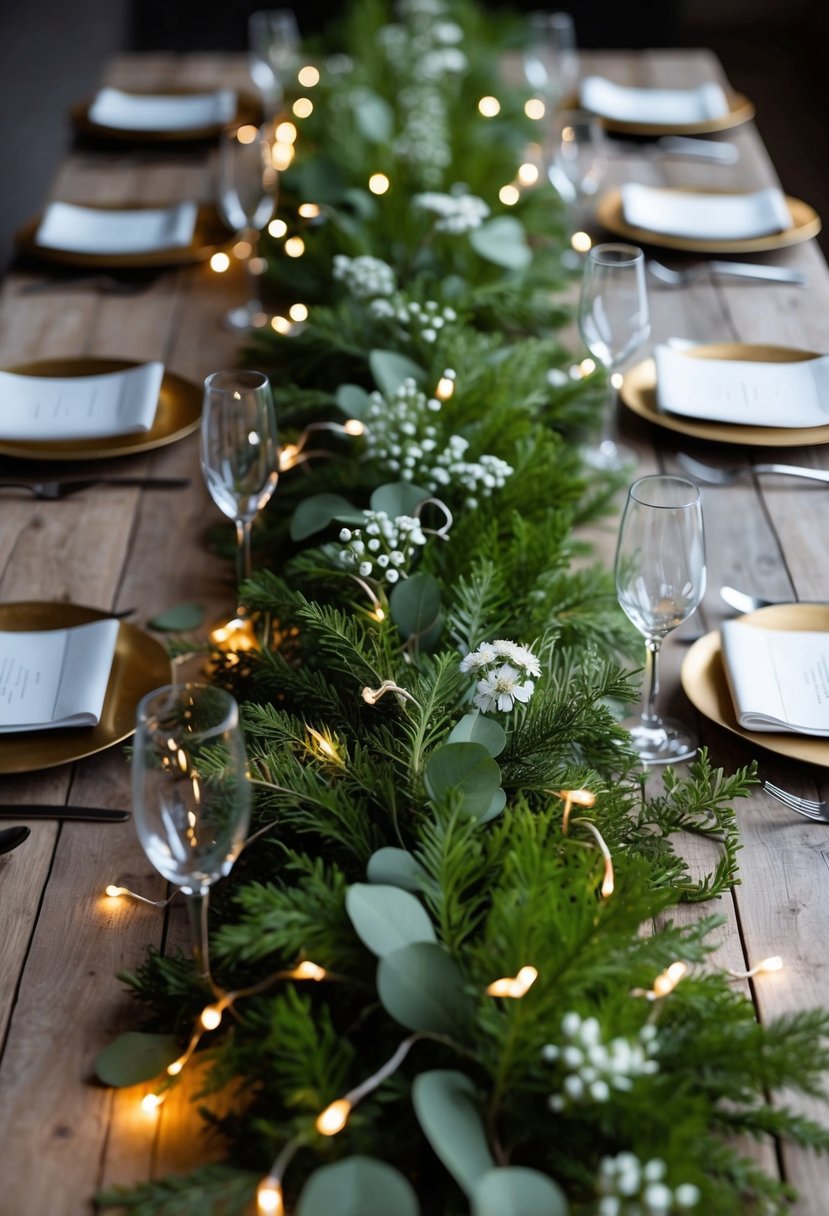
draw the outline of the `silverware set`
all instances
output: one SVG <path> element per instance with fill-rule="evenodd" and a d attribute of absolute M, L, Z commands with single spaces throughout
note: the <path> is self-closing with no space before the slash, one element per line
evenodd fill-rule
<path fill-rule="evenodd" d="M 815 822 L 829 823 L 829 814 L 826 802 L 822 800 L 810 799 L 796 795 L 766 780 L 763 784 L 763 790 L 779 801 L 789 809 L 802 816 Z"/>
<path fill-rule="evenodd" d="M 805 286 L 807 282 L 806 276 L 801 272 L 791 268 L 757 263 L 733 262 L 711 260 L 681 269 L 671 268 L 652 258 L 646 262 L 646 268 L 651 279 L 662 285 L 670 287 L 681 287 L 691 284 L 702 277 L 719 276 L 749 280 Z"/>
<path fill-rule="evenodd" d="M 679 465 L 693 477 L 710 485 L 721 486 L 730 486 L 742 478 L 762 474 L 767 474 L 788 476 L 825 483 L 829 483 L 829 471 L 780 463 L 759 463 L 736 467 L 709 466 L 680 451 L 676 458 Z"/>

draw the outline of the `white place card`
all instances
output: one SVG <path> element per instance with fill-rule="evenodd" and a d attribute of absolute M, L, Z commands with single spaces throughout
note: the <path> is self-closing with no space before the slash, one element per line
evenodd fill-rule
<path fill-rule="evenodd" d="M 154 208 L 122 210 L 94 208 L 59 202 L 48 205 L 35 235 L 35 242 L 40 246 L 77 253 L 125 255 L 147 253 L 188 246 L 193 242 L 198 206 L 191 201 L 164 208 Z"/>
<path fill-rule="evenodd" d="M 791 362 L 770 362 L 699 358 L 668 345 L 658 345 L 655 350 L 657 404 L 661 410 L 683 416 L 739 425 L 773 427 L 811 427 L 829 425 L 829 356 L 819 356 Z"/>
<path fill-rule="evenodd" d="M 818 736 L 829 736 L 829 632 L 788 632 L 764 629 L 729 621 L 722 626 L 722 649 L 727 678 L 737 718 L 741 726 L 750 731 L 779 731 Z"/>
<path fill-rule="evenodd" d="M 159 362 L 152 362 L 122 371 L 75 377 L 44 377 L 0 371 L 0 438 L 13 441 L 59 441 L 98 438 L 146 432 L 153 428 L 165 366 Z"/>
<path fill-rule="evenodd" d="M 71 628 L 31 632 L 0 632 L 0 733 L 53 729 L 61 727 L 97 725 L 100 719 L 115 651 L 119 622 L 113 619 L 106 619 Z"/>
<path fill-rule="evenodd" d="M 205 93 L 177 95 L 145 95 L 133 94 L 107 86 L 97 93 L 88 110 L 88 118 L 96 124 L 125 131 L 168 132 L 195 130 L 231 123 L 236 113 L 237 96 L 234 90 L 225 88 Z"/>
<path fill-rule="evenodd" d="M 728 101 L 722 88 L 712 81 L 692 88 L 679 89 L 631 87 L 618 85 L 602 77 L 592 76 L 584 79 L 580 89 L 580 102 L 583 107 L 603 117 L 621 122 L 663 125 L 683 125 L 715 120 L 726 116 L 729 112 Z"/>
<path fill-rule="evenodd" d="M 794 225 L 784 195 L 777 187 L 771 187 L 745 194 L 714 194 L 677 191 L 627 182 L 621 189 L 623 214 L 626 224 L 656 233 L 698 240 L 739 240 L 755 238 L 790 229 Z"/>

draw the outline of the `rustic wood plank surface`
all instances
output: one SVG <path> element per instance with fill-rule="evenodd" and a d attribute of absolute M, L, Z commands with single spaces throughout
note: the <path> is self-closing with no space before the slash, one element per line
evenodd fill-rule
<path fill-rule="evenodd" d="M 112 1093 L 90 1081 L 94 1057 L 115 1033 L 132 1025 L 135 1011 L 115 976 L 165 939 L 165 916 L 152 908 L 108 900 L 101 892 L 115 878 L 157 898 L 165 887 L 138 848 L 131 825 L 62 824 L 35 822 L 29 842 L 0 862 L 0 1136 L 6 1164 L 0 1210 L 22 1216 L 87 1214 L 96 1188 L 134 1181 L 216 1156 L 221 1146 L 198 1140 L 184 1085 L 155 1117 L 141 1113 L 134 1090 Z M 233 606 L 231 571 L 205 547 L 204 527 L 220 518 L 200 480 L 197 441 L 194 436 L 157 452 L 116 462 L 124 470 L 189 476 L 186 491 L 153 492 L 97 487 L 61 503 L 38 503 L 1 489 L 4 525 L 0 533 L 0 601 L 38 599 L 86 603 L 106 609 L 135 607 L 139 626 L 172 602 L 197 600 L 217 619 Z M 194 381 L 236 360 L 239 342 L 219 325 L 222 313 L 245 296 L 241 274 L 215 275 L 205 266 L 165 272 L 128 297 L 58 281 L 34 294 L 30 285 L 51 278 L 48 267 L 29 264 L 11 273 L 0 294 L 0 364 L 79 354 L 165 361 L 169 369 Z M 760 792 L 738 810 L 743 831 L 740 886 L 719 905 L 725 919 L 718 958 L 736 970 L 779 952 L 786 970 L 756 979 L 751 987 L 760 1019 L 829 1003 L 827 845 L 824 827 L 800 819 Z M 716 627 L 728 613 L 717 592 L 724 581 L 770 597 L 829 599 L 824 543 L 829 523 L 829 493 L 803 484 L 760 478 L 704 491 L 710 585 L 700 612 L 682 633 Z M 675 336 L 707 341 L 772 342 L 829 351 L 829 272 L 814 241 L 755 259 L 800 268 L 810 277 L 806 289 L 705 278 L 682 290 L 653 288 L 651 344 Z M 210 150 L 108 150 L 78 146 L 57 174 L 52 197 L 73 201 L 126 202 L 213 198 L 214 152 Z M 615 143 L 607 179 L 749 190 L 778 180 L 754 128 L 750 123 L 724 135 L 741 150 L 737 165 L 718 166 L 662 157 L 638 142 Z M 118 747 L 77 764 L 21 776 L 0 776 L 0 805 L 57 802 L 127 805 L 129 781 L 123 753 Z M 241 56 L 123 56 L 112 64 L 106 82 L 128 88 L 227 84 L 251 88 Z M 703 51 L 592 54 L 587 65 L 623 83 L 683 85 L 721 76 L 716 60 Z M 762 775 L 803 793 L 829 795 L 827 772 L 790 762 L 750 746 L 697 716 L 696 724 L 715 761 L 728 769 L 757 757 Z M 678 449 L 720 464 L 751 462 L 750 449 L 718 448 L 653 428 L 622 412 L 619 428 L 637 453 L 639 473 L 675 468 Z M 764 1159 L 801 1190 L 795 1216 L 825 1216 L 829 1183 L 828 1163 L 800 1150 L 784 1150 L 777 1162 L 767 1145 Z M 679 689 L 679 669 L 688 645 L 670 638 L 663 654 L 663 704 L 691 720 L 696 717 Z M 826 447 L 786 449 L 790 461 L 829 469 Z M 610 522 L 594 532 L 599 551 L 611 561 L 616 527 Z M 823 1105 L 804 1101 L 802 1109 L 825 1123 Z M 0 459 L 0 480 L 20 467 Z"/>

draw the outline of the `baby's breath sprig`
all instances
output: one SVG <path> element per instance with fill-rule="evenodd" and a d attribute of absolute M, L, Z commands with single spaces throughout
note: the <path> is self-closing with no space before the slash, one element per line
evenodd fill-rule
<path fill-rule="evenodd" d="M 343 528 L 338 536 L 344 548 L 339 551 L 339 558 L 344 565 L 357 568 L 356 572 L 362 578 L 374 578 L 392 585 L 409 575 L 411 564 L 419 547 L 425 545 L 427 539 L 419 520 L 413 516 L 401 515 L 392 519 L 384 511 L 365 511 L 366 524 L 361 528 Z"/>
<path fill-rule="evenodd" d="M 632 1088 L 635 1078 L 659 1072 L 659 1063 L 654 1057 L 658 1043 L 658 1031 L 650 1022 L 642 1028 L 636 1041 L 621 1036 L 608 1041 L 603 1039 L 599 1022 L 595 1017 L 582 1018 L 576 1011 L 569 1011 L 563 1018 L 561 1024 L 561 1043 L 546 1044 L 542 1051 L 543 1060 L 558 1066 L 563 1074 L 561 1092 L 551 1095 L 547 1102 L 553 1111 L 563 1111 L 567 1105 L 589 1102 L 604 1103 L 610 1099 L 612 1090 L 627 1091 Z"/>

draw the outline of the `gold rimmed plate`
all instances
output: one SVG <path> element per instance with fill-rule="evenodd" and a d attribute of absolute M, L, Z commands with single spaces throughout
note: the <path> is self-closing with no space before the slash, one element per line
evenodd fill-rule
<path fill-rule="evenodd" d="M 259 101 L 249 93 L 237 93 L 236 111 L 227 124 L 219 122 L 196 128 L 154 129 L 145 130 L 109 126 L 95 121 L 90 116 L 90 110 L 96 98 L 92 95 L 70 108 L 70 115 L 77 130 L 85 136 L 104 141 L 123 143 L 175 143 L 203 141 L 216 138 L 226 125 L 238 125 L 246 123 L 257 125 L 262 121 L 262 110 Z M 123 90 L 137 96 L 153 96 L 157 95 L 185 97 L 205 93 L 204 89 L 194 90 L 179 88 L 161 88 L 153 91 Z"/>
<path fill-rule="evenodd" d="M 40 770 L 83 759 L 127 739 L 134 731 L 136 705 L 146 693 L 171 681 L 170 660 L 161 644 L 135 627 L 122 621 L 119 628 L 112 667 L 99 725 L 92 727 L 78 727 L 0 735 L 0 774 L 13 774 Z M 79 605 L 56 602 L 33 601 L 0 604 L 0 630 L 11 632 L 63 629 L 108 617 L 105 612 Z"/>
<path fill-rule="evenodd" d="M 801 428 L 787 428 L 732 424 L 687 417 L 660 410 L 657 402 L 655 360 L 649 359 L 635 366 L 624 375 L 619 397 L 629 409 L 647 422 L 677 433 L 709 441 L 763 447 L 794 447 L 829 443 L 829 425 Z M 720 343 L 694 347 L 684 353 L 693 358 L 766 362 L 794 362 L 818 357 L 815 352 L 764 344 Z"/>
<path fill-rule="evenodd" d="M 162 380 L 156 414 L 151 429 L 145 432 L 94 439 L 73 440 L 15 441 L 0 439 L 0 454 L 23 459 L 59 461 L 93 460 L 140 454 L 172 443 L 197 430 L 201 421 L 202 391 L 193 383 L 166 370 Z M 8 366 L 1 370 L 16 374 L 49 377 L 81 377 L 122 371 L 138 366 L 138 362 L 101 358 L 62 358 Z"/>
<path fill-rule="evenodd" d="M 600 197 L 596 206 L 596 217 L 599 223 L 610 232 L 641 244 L 651 245 L 690 252 L 716 254 L 765 252 L 785 248 L 812 238 L 821 231 L 821 221 L 816 211 L 802 200 L 789 196 L 784 197 L 792 218 L 792 226 L 781 231 L 755 237 L 732 240 L 700 239 L 660 233 L 628 224 L 624 217 L 621 189 L 613 189 Z M 665 188 L 665 193 L 684 193 Z"/>
<path fill-rule="evenodd" d="M 60 249 L 40 244 L 36 237 L 43 215 L 37 215 L 26 223 L 16 234 L 15 238 L 18 248 L 25 254 L 60 265 L 105 270 L 129 270 L 173 267 L 198 263 L 209 259 L 214 253 L 230 244 L 234 236 L 213 205 L 199 203 L 193 236 L 188 245 L 156 249 L 138 253 L 97 253 Z M 85 203 L 80 205 L 100 210 L 140 211 L 166 204 L 146 204 L 142 205 Z"/>
<path fill-rule="evenodd" d="M 664 135 L 706 135 L 729 130 L 751 120 L 755 114 L 754 104 L 745 96 L 736 92 L 727 93 L 728 111 L 720 117 L 679 124 L 668 124 L 652 122 L 629 122 L 601 115 L 597 115 L 602 126 L 609 132 L 625 135 L 657 138 Z M 572 108 L 580 105 L 577 95 L 573 94 L 568 100 L 567 107 Z"/>
<path fill-rule="evenodd" d="M 829 739 L 784 732 L 750 732 L 741 727 L 737 720 L 727 682 L 722 654 L 719 630 L 706 635 L 694 644 L 685 657 L 681 670 L 681 682 L 686 695 L 697 710 L 710 720 L 753 745 L 789 758 L 824 767 L 829 767 Z M 773 605 L 741 617 L 741 622 L 751 626 L 788 632 L 802 631 L 829 632 L 829 604 L 792 603 Z"/>

